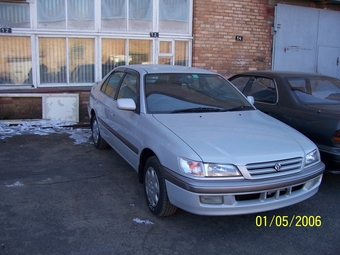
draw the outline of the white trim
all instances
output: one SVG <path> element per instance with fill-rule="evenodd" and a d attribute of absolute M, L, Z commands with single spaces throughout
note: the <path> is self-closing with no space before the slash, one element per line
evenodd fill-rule
<path fill-rule="evenodd" d="M 31 66 L 32 70 L 32 87 L 37 88 L 38 86 L 37 72 L 40 72 L 36 70 L 40 69 L 38 68 L 37 68 L 39 60 L 39 42 L 35 36 L 31 36 L 31 56 L 32 62 Z"/>
<path fill-rule="evenodd" d="M 102 65 L 96 63 L 101 63 L 101 39 L 97 37 L 94 41 L 94 60 L 95 68 L 94 79 L 94 83 L 102 79 L 101 75 L 102 71 Z"/>
<path fill-rule="evenodd" d="M 0 97 L 42 97 L 43 93 L 0 93 Z"/>
<path fill-rule="evenodd" d="M 69 58 L 70 57 L 66 57 L 66 68 L 67 66 L 66 71 L 67 69 L 66 76 L 66 83 L 62 83 L 65 85 L 63 86 L 68 86 L 69 84 L 70 77 L 69 66 Z M 66 47 L 65 51 L 67 55 L 68 56 L 69 56 L 69 39 L 70 38 L 66 37 L 65 42 L 65 47 Z M 48 86 L 48 84 L 45 85 Z"/>
<path fill-rule="evenodd" d="M 94 30 L 98 32 L 100 32 L 101 28 L 101 5 L 97 4 L 96 3 L 96 2 L 100 2 L 101 4 L 101 1 L 96 1 L 94 0 Z"/>
<path fill-rule="evenodd" d="M 32 29 L 36 29 L 37 27 L 37 5 L 35 4 L 35 0 L 31 0 L 29 1 L 27 0 L 25 1 L 31 3 L 29 4 L 30 14 L 30 28 Z"/>

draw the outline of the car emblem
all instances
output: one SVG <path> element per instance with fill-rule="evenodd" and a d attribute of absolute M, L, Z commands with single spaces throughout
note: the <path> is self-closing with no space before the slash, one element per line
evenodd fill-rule
<path fill-rule="evenodd" d="M 277 163 L 275 163 L 274 169 L 278 172 L 281 170 L 281 164 Z"/>

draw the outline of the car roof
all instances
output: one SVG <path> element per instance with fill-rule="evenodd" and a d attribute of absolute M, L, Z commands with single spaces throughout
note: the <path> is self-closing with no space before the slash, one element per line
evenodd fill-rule
<path fill-rule="evenodd" d="M 148 64 L 147 64 L 135 64 L 137 65 L 132 65 L 120 66 L 120 68 L 126 68 L 135 70 L 140 72 L 149 73 L 191 73 L 210 74 L 216 74 L 216 72 L 214 72 L 207 70 L 199 68 L 185 66 L 171 65 Z"/>
<path fill-rule="evenodd" d="M 248 71 L 240 73 L 237 74 L 229 78 L 231 78 L 240 75 L 253 75 L 255 76 L 260 75 L 274 77 L 331 77 L 326 75 L 316 73 L 306 72 L 290 71 L 270 70 L 257 70 L 255 71 Z"/>

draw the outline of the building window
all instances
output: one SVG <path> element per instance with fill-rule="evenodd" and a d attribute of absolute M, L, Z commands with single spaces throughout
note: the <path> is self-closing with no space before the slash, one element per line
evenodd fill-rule
<path fill-rule="evenodd" d="M 102 0 L 101 11 L 101 30 L 120 31 L 126 31 L 127 29 L 127 15 L 126 0 Z"/>
<path fill-rule="evenodd" d="M 189 64 L 189 41 L 186 41 L 173 40 L 169 41 L 160 41 L 159 43 L 158 64 L 180 65 L 184 66 L 188 66 Z"/>
<path fill-rule="evenodd" d="M 101 79 L 116 66 L 132 64 L 144 64 L 151 63 L 185 65 L 190 65 L 192 9 L 193 0 L 49 0 L 18 1 L 0 1 L 0 11 L 1 27 L 16 28 L 10 33 L 0 33 L 0 82 L 1 88 L 6 88 L 10 85 L 28 85 L 33 87 L 74 86 L 90 85 Z M 151 37 L 150 32 L 158 32 L 156 37 Z"/>
<path fill-rule="evenodd" d="M 95 77 L 94 46 L 94 39 L 87 39 L 71 38 L 68 40 L 69 46 L 69 54 L 68 52 L 69 60 L 70 83 L 92 83 L 95 81 Z"/>
<path fill-rule="evenodd" d="M 38 24 L 38 28 L 66 28 L 66 15 L 65 17 L 66 9 L 65 0 L 38 0 L 37 3 Z"/>
<path fill-rule="evenodd" d="M 95 80 L 94 47 L 94 39 L 80 38 L 39 38 L 39 75 L 41 84 L 50 83 L 93 83 Z"/>
<path fill-rule="evenodd" d="M 174 64 L 177 65 L 188 66 L 189 64 L 189 42 L 187 41 L 177 41 L 179 40 L 175 41 L 175 60 Z"/>
<path fill-rule="evenodd" d="M 126 51 L 126 41 L 128 40 L 122 39 L 102 39 L 102 77 L 103 77 L 110 71 L 114 68 L 118 66 L 124 65 L 131 62 L 131 58 L 127 56 Z"/>
<path fill-rule="evenodd" d="M 32 84 L 32 77 L 30 74 L 30 70 L 32 66 L 31 55 L 31 46 L 30 37 L 23 37 L 12 36 L 8 37 L 0 37 L 1 52 L 0 57 L 0 84 L 12 85 L 15 84 Z"/>
<path fill-rule="evenodd" d="M 153 22 L 153 1 L 151 0 L 129 0 L 129 31 L 144 31 L 148 32 L 152 31 L 153 25 L 152 20 Z"/>
<path fill-rule="evenodd" d="M 68 6 L 67 10 L 68 24 L 67 28 L 70 29 L 77 29 L 94 30 L 94 0 L 67 0 L 67 6 Z"/>
<path fill-rule="evenodd" d="M 38 28 L 45 28 L 52 29 L 50 28 L 63 29 L 75 29 L 94 30 L 94 0 L 38 0 L 37 4 L 38 22 Z"/>
<path fill-rule="evenodd" d="M 66 70 L 67 61 L 66 63 L 66 38 L 39 38 L 39 71 L 40 83 L 66 83 L 67 79 Z"/>
<path fill-rule="evenodd" d="M 170 33 L 185 34 L 189 34 L 189 21 L 190 5 L 189 0 L 159 0 L 159 32 Z"/>
<path fill-rule="evenodd" d="M 152 63 L 152 40 L 137 40 L 133 39 L 135 40 L 129 40 L 129 58 L 131 58 L 131 60 L 130 64 L 147 64 Z"/>
<path fill-rule="evenodd" d="M 30 20 L 29 5 L 26 3 L 0 3 L 0 13 L 1 27 L 18 28 L 30 28 Z"/>

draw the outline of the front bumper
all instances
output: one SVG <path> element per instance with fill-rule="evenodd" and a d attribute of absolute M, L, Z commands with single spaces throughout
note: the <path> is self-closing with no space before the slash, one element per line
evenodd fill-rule
<path fill-rule="evenodd" d="M 174 205 L 188 212 L 201 215 L 234 215 L 256 213 L 280 208 L 295 204 L 307 199 L 317 193 L 322 180 L 322 175 L 325 168 L 324 164 L 322 162 L 309 168 L 297 174 L 280 178 L 276 178 L 257 180 L 202 180 L 192 179 L 179 175 L 168 169 L 165 169 L 166 184 L 169 201 Z"/>

